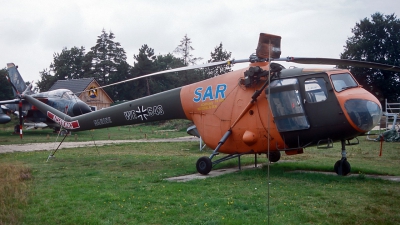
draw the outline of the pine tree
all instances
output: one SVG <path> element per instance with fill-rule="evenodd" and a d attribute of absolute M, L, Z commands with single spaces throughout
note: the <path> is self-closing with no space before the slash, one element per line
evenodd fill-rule
<path fill-rule="evenodd" d="M 218 62 L 222 61 L 229 60 L 231 56 L 231 52 L 227 52 L 226 50 L 223 50 L 223 46 L 222 42 L 217 46 L 215 47 L 214 52 L 211 52 L 211 58 L 212 59 L 208 60 L 208 63 L 214 62 Z M 231 66 L 232 65 L 222 65 L 218 66 L 210 67 L 206 70 L 207 72 L 207 76 L 210 77 L 214 77 L 232 71 Z"/>
<path fill-rule="evenodd" d="M 180 58 L 181 60 L 185 66 L 194 65 L 199 61 L 203 59 L 204 58 L 198 57 L 194 57 L 191 53 L 194 49 L 191 44 L 193 43 L 186 33 L 184 37 L 180 42 L 180 44 L 174 51 L 174 52 L 182 56 Z M 189 71 L 184 71 L 177 73 L 180 78 L 182 84 L 185 85 L 193 83 L 203 79 L 204 77 L 202 72 L 200 71 L 191 70 Z"/>
<path fill-rule="evenodd" d="M 154 61 L 156 57 L 154 54 L 154 49 L 153 49 L 149 47 L 145 43 L 139 50 L 139 54 L 133 56 L 135 60 L 134 65 L 132 69 L 132 73 L 133 77 L 136 77 L 146 75 L 155 72 Z M 141 79 L 136 82 L 135 81 L 137 88 L 135 91 L 138 96 L 142 97 L 151 94 L 150 87 L 151 81 L 152 83 L 152 78 L 148 77 L 150 78 Z"/>
<path fill-rule="evenodd" d="M 184 64 L 184 65 L 188 66 L 190 64 L 195 65 L 197 61 L 202 60 L 202 58 L 200 57 L 192 57 L 194 56 L 190 53 L 195 49 L 191 46 L 191 39 L 185 34 L 184 38 L 180 41 L 181 44 L 173 51 L 183 56 L 181 58 Z"/>
<path fill-rule="evenodd" d="M 95 46 L 91 48 L 92 64 L 93 69 L 94 67 L 94 74 L 97 79 L 101 85 L 109 84 L 109 77 L 118 72 L 117 68 L 119 64 L 126 60 L 126 54 L 123 48 L 121 48 L 119 42 L 114 42 L 113 39 L 115 38 L 114 34 L 110 31 L 109 35 L 103 28 L 102 33 L 98 38 Z"/>

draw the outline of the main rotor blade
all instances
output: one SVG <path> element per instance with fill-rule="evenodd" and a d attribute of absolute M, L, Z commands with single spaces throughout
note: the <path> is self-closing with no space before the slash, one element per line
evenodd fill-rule
<path fill-rule="evenodd" d="M 281 61 L 292 62 L 302 64 L 315 64 L 336 65 L 342 65 L 347 66 L 362 67 L 379 69 L 397 72 L 400 72 L 400 67 L 396 66 L 378 63 L 363 61 L 344 59 L 322 58 L 316 58 L 292 57 L 289 57 L 285 58 L 273 59 L 270 61 Z"/>
<path fill-rule="evenodd" d="M 133 78 L 118 82 L 110 84 L 95 88 L 91 89 L 92 90 L 113 86 L 119 84 L 125 83 L 131 81 L 140 79 L 157 75 L 175 72 L 184 71 L 188 70 L 197 69 L 215 66 L 229 64 L 227 65 L 232 64 L 236 62 L 232 61 L 227 60 L 227 61 L 214 62 L 200 65 L 195 65 L 183 67 L 181 67 L 173 69 L 161 71 L 145 75 Z M 80 92 L 74 94 L 81 93 L 84 91 Z"/>

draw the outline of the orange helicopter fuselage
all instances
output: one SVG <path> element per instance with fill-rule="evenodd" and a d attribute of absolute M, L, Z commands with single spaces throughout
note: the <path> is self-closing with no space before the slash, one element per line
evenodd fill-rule
<path fill-rule="evenodd" d="M 268 78 L 261 78 L 260 82 L 249 87 L 242 85 L 240 81 L 248 68 L 239 70 L 183 87 L 180 94 L 183 109 L 188 119 L 193 121 L 202 139 L 209 147 L 214 149 L 228 130 L 232 132 L 224 144 L 220 147 L 219 152 L 228 154 L 265 153 L 269 151 L 283 150 L 288 154 L 294 154 L 301 153 L 303 147 L 317 144 L 320 140 L 340 140 L 353 138 L 370 129 L 372 120 L 368 118 L 359 125 L 354 121 L 363 120 L 363 117 L 349 113 L 345 104 L 350 99 L 356 99 L 355 105 L 364 100 L 375 103 L 381 112 L 380 103 L 374 96 L 362 88 L 356 82 L 356 87 L 344 91 L 336 89 L 329 77 L 333 74 L 349 74 L 348 70 L 303 70 L 302 74 L 292 74 L 278 79 L 296 79 L 299 83 L 297 90 L 291 90 L 292 94 L 297 94 L 297 98 L 293 97 L 287 101 L 280 99 L 276 103 L 292 110 L 292 114 L 283 114 L 279 116 L 277 106 L 268 102 L 268 88 L 252 103 L 252 94 L 261 88 Z M 314 104 L 306 95 L 312 93 L 313 85 L 303 85 L 311 79 L 318 79 L 324 83 L 326 98 Z M 271 96 L 278 96 L 288 95 L 287 86 L 273 88 Z M 302 127 L 285 129 L 283 123 L 286 122 L 302 123 Z M 260 66 L 263 70 L 268 70 L 268 63 L 251 63 L 249 67 Z"/>

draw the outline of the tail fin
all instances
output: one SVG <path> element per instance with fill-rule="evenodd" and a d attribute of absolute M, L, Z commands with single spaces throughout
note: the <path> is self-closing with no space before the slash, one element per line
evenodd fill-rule
<path fill-rule="evenodd" d="M 27 86 L 24 81 L 17 69 L 17 65 L 16 67 L 14 63 L 7 63 L 7 70 L 10 82 L 14 85 L 18 92 L 21 93 L 25 92 L 25 93 L 29 94 L 32 92 L 29 90 L 27 90 Z M 17 94 L 15 90 L 13 89 L 14 96 L 18 95 Z"/>

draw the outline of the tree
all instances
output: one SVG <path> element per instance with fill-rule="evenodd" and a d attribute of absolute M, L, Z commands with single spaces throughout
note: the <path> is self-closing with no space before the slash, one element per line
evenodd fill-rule
<path fill-rule="evenodd" d="M 109 96 L 115 101 L 129 100 L 132 99 L 131 95 L 130 95 L 132 90 L 131 83 L 122 83 L 124 84 L 120 84 L 113 86 L 105 88 L 106 92 L 113 95 Z M 132 77 L 130 72 L 132 67 L 125 61 L 123 61 L 119 64 L 118 64 L 116 68 L 118 72 L 113 74 L 113 76 L 110 76 L 109 81 L 110 83 L 114 83 L 126 80 Z"/>
<path fill-rule="evenodd" d="M 101 85 L 109 84 L 109 77 L 118 72 L 118 65 L 125 61 L 126 61 L 126 54 L 123 48 L 121 48 L 119 42 L 114 42 L 113 40 L 115 37 L 113 33 L 111 32 L 108 34 L 103 28 L 102 33 L 98 38 L 95 46 L 91 48 L 90 54 L 92 61 L 92 67 L 94 70 L 93 74 L 97 79 Z"/>
<path fill-rule="evenodd" d="M 190 37 L 189 39 L 186 33 L 184 37 L 180 42 L 182 44 L 178 45 L 178 47 L 173 51 L 175 52 L 181 55 L 182 55 L 183 64 L 186 66 L 190 64 L 194 65 L 198 61 L 203 59 L 200 57 L 192 57 L 194 56 L 190 53 L 195 49 L 191 46 L 191 42 L 192 44 Z"/>
<path fill-rule="evenodd" d="M 182 56 L 180 58 L 184 65 L 184 66 L 193 65 L 194 65 L 199 61 L 203 59 L 200 57 L 194 57 L 191 53 L 194 49 L 191 44 L 192 43 L 190 38 L 185 34 L 184 38 L 180 41 L 180 45 L 173 51 L 178 54 Z M 189 71 L 183 71 L 178 73 L 178 76 L 180 76 L 183 85 L 185 85 L 193 83 L 204 79 L 204 76 L 202 72 L 203 71 L 199 71 L 191 70 Z"/>
<path fill-rule="evenodd" d="M 208 63 L 214 62 L 218 62 L 223 61 L 230 59 L 231 55 L 231 52 L 227 52 L 226 50 L 223 50 L 223 46 L 222 42 L 219 44 L 220 45 L 215 47 L 214 52 L 211 52 L 211 58 L 212 59 L 208 60 Z M 210 77 L 214 77 L 232 71 L 231 67 L 233 67 L 230 65 L 219 65 L 221 66 L 217 66 L 211 67 L 206 70 L 207 72 L 207 76 Z"/>
<path fill-rule="evenodd" d="M 59 53 L 53 53 L 53 61 L 50 65 L 50 69 L 45 69 L 40 72 L 41 79 L 37 84 L 41 91 L 47 91 L 57 80 L 86 78 L 91 77 L 95 77 L 100 84 L 103 85 L 124 80 L 130 77 L 131 66 L 126 61 L 126 54 L 123 48 L 121 48 L 119 43 L 112 40 L 116 37 L 112 32 L 108 33 L 103 29 L 101 34 L 98 38 L 95 46 L 85 55 L 85 47 L 78 48 L 74 47 L 69 50 L 65 48 Z M 120 99 L 119 92 L 117 93 L 117 87 L 112 87 L 104 89 L 111 98 Z"/>
<path fill-rule="evenodd" d="M 133 77 L 136 77 L 141 76 L 155 72 L 155 68 L 153 64 L 156 57 L 154 54 L 154 49 L 153 49 L 149 47 L 145 43 L 139 50 L 139 54 L 133 56 L 135 60 L 134 65 L 132 69 L 132 73 Z M 147 96 L 151 94 L 150 87 L 150 85 L 152 78 L 148 77 L 148 78 L 138 80 L 138 81 L 134 83 L 137 88 L 135 91 L 139 98 L 147 95 Z"/>
<path fill-rule="evenodd" d="M 352 30 L 353 36 L 346 41 L 345 50 L 340 56 L 342 59 L 363 60 L 385 64 L 395 65 L 400 66 L 400 21 L 394 14 L 388 15 L 383 15 L 379 13 L 376 13 L 371 16 L 371 21 L 369 18 L 365 18 L 358 23 L 356 25 Z M 400 74 L 395 72 L 366 68 L 359 68 L 351 67 L 350 71 L 356 78 L 361 85 L 376 96 L 382 103 L 385 98 L 392 102 L 396 100 L 400 95 Z"/>
<path fill-rule="evenodd" d="M 85 58 L 85 49 L 83 46 L 80 48 L 74 47 L 69 50 L 66 48 L 63 49 L 61 53 L 54 53 L 53 56 L 54 60 L 52 64 L 51 62 L 50 68 L 54 73 L 58 80 L 73 79 L 79 79 L 83 78 L 84 72 L 83 66 Z"/>
<path fill-rule="evenodd" d="M 41 78 L 37 83 L 37 87 L 39 88 L 40 92 L 48 91 L 51 87 L 57 80 L 57 77 L 52 75 L 48 69 L 44 69 L 44 70 L 40 72 L 40 76 Z"/>
<path fill-rule="evenodd" d="M 153 81 L 154 85 L 153 89 L 153 93 L 156 93 L 172 89 L 184 85 L 177 72 L 173 72 L 175 73 L 169 73 L 158 76 L 153 77 Z M 157 55 L 154 61 L 154 64 L 155 72 L 160 71 L 162 71 L 172 69 L 180 67 L 183 67 L 184 65 L 181 59 L 177 58 L 170 53 L 169 53 L 165 55 Z"/>
<path fill-rule="evenodd" d="M 12 87 L 10 83 L 6 78 L 7 74 L 7 70 L 5 69 L 1 69 L 0 72 L 0 83 L 3 84 L 1 89 L 0 87 L 0 100 L 9 100 L 14 98 L 16 96 L 13 96 Z"/>

